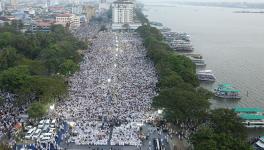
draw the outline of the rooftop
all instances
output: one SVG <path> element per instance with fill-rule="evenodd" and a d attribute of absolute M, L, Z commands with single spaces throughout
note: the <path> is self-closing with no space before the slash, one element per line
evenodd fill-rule
<path fill-rule="evenodd" d="M 242 112 L 247 113 L 251 113 L 256 112 L 254 113 L 260 112 L 264 112 L 264 109 L 260 108 L 248 108 L 236 107 L 234 110 L 235 112 L 240 113 Z"/>
<path fill-rule="evenodd" d="M 248 114 L 241 114 L 240 117 L 241 118 L 245 120 L 264 120 L 264 116 L 262 115 Z"/>

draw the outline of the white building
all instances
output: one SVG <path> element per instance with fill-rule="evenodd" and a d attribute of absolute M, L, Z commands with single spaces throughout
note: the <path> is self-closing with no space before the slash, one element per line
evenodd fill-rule
<path fill-rule="evenodd" d="M 113 30 L 126 29 L 137 29 L 140 25 L 141 24 L 136 24 L 134 20 L 135 10 L 134 11 L 135 7 L 134 0 L 118 0 L 114 2 L 113 1 L 112 8 L 112 28 Z"/>
<path fill-rule="evenodd" d="M 110 8 L 110 4 L 106 2 L 108 1 L 104 0 L 100 0 L 99 5 L 99 11 L 101 12 L 105 12 Z"/>
<path fill-rule="evenodd" d="M 74 5 L 76 6 L 72 6 L 72 13 L 78 15 L 82 14 L 83 10 L 83 7 L 80 5 Z"/>
<path fill-rule="evenodd" d="M 69 28 L 74 30 L 78 28 L 79 26 L 80 28 L 80 17 L 73 14 L 60 14 L 56 16 L 55 21 L 56 23 L 54 24 L 59 24 L 65 27 L 69 27 Z"/>
<path fill-rule="evenodd" d="M 0 15 L 3 10 L 3 4 L 2 0 L 0 0 Z"/>

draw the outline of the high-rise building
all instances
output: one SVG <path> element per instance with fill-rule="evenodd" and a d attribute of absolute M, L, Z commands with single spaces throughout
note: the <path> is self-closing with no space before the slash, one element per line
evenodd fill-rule
<path fill-rule="evenodd" d="M 113 1 L 112 8 L 112 22 L 116 24 L 126 24 L 133 23 L 134 19 L 134 6 L 135 6 L 133 1 L 129 0 L 118 0 L 114 2 Z"/>
<path fill-rule="evenodd" d="M 96 14 L 96 10 L 95 7 L 94 7 L 90 5 L 84 5 L 83 8 L 83 13 L 85 16 L 88 23 Z"/>
<path fill-rule="evenodd" d="M 133 0 L 118 0 L 114 2 L 113 1 L 112 8 L 112 29 L 115 30 L 129 29 L 133 29 L 133 30 L 138 28 L 138 27 L 142 25 L 139 23 L 135 23 L 134 16 L 135 18 L 135 1 Z"/>
<path fill-rule="evenodd" d="M 3 9 L 3 5 L 2 2 L 3 4 L 2 0 L 0 0 L 0 15 L 2 13 Z"/>
<path fill-rule="evenodd" d="M 110 8 L 110 4 L 106 2 L 108 1 L 105 0 L 100 0 L 99 3 L 99 10 L 100 12 L 104 12 L 108 10 Z"/>
<path fill-rule="evenodd" d="M 10 0 L 10 4 L 12 8 L 16 9 L 17 7 L 17 1 L 15 0 Z"/>

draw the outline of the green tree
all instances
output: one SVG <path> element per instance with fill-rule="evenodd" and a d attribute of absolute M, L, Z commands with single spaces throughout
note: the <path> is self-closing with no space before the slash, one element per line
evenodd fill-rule
<path fill-rule="evenodd" d="M 29 107 L 28 111 L 29 117 L 34 118 L 34 119 L 39 118 L 43 116 L 47 113 L 47 108 L 44 107 L 47 107 L 43 104 L 39 102 L 35 102 Z"/>
<path fill-rule="evenodd" d="M 76 63 L 69 59 L 65 60 L 64 62 L 60 67 L 59 72 L 64 75 L 68 76 L 71 75 L 79 69 L 79 67 Z"/>
<path fill-rule="evenodd" d="M 10 67 L 14 67 L 17 63 L 18 56 L 17 53 L 16 49 L 10 47 L 8 48 L 3 49 L 3 50 L 0 54 L 0 70 L 4 70 Z"/>
<path fill-rule="evenodd" d="M 206 127 L 201 127 L 191 138 L 191 142 L 193 145 L 195 150 L 217 150 L 217 143 L 214 138 L 215 134 L 213 130 L 213 129 Z"/>
<path fill-rule="evenodd" d="M 21 88 L 26 85 L 30 83 L 30 76 L 28 68 L 25 66 L 20 66 L 16 67 L 10 68 L 4 71 L 0 74 L 0 89 L 3 91 L 5 91 L 13 93 Z"/>
<path fill-rule="evenodd" d="M 234 111 L 227 109 L 215 109 L 217 110 L 212 110 L 210 116 L 209 116 L 211 124 L 212 124 L 212 128 L 214 128 L 216 133 L 224 133 L 229 134 L 235 137 L 238 137 L 242 139 L 246 139 L 246 132 L 245 128 L 241 122 L 243 121 L 237 116 L 237 115 Z"/>

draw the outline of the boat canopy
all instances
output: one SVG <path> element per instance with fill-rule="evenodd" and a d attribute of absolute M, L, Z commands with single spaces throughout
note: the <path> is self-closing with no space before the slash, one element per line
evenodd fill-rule
<path fill-rule="evenodd" d="M 237 113 L 254 113 L 255 112 L 256 113 L 260 112 L 264 112 L 264 109 L 260 108 L 247 108 L 237 107 L 233 110 Z"/>
<path fill-rule="evenodd" d="M 264 141 L 264 136 L 263 136 L 259 138 L 263 143 Z"/>
<path fill-rule="evenodd" d="M 240 91 L 241 90 L 237 90 L 230 88 L 223 88 L 219 89 L 220 91 L 225 92 L 230 92 L 239 93 Z"/>
<path fill-rule="evenodd" d="M 264 116 L 262 115 L 248 114 L 241 114 L 240 117 L 241 119 L 248 120 L 264 120 Z"/>
<path fill-rule="evenodd" d="M 239 93 L 240 91 L 241 90 L 237 90 L 232 88 L 232 84 L 219 84 L 218 86 L 218 90 L 222 92 L 230 92 Z"/>

